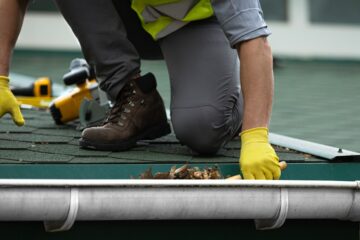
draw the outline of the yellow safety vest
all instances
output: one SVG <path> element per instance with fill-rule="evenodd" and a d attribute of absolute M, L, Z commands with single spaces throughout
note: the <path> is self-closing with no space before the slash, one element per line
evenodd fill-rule
<path fill-rule="evenodd" d="M 208 18 L 214 15 L 210 0 L 132 0 L 132 8 L 137 14 L 141 21 L 143 28 L 156 40 L 166 36 L 182 27 L 192 21 L 194 21 Z"/>

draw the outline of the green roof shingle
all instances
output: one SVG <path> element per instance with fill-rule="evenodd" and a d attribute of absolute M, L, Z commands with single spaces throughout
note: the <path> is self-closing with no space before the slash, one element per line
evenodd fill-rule
<path fill-rule="evenodd" d="M 239 158 L 240 150 L 239 140 L 236 139 L 230 142 L 213 157 L 204 157 L 196 155 L 187 147 L 179 143 L 174 134 L 169 135 L 152 141 L 143 141 L 138 143 L 138 146 L 130 150 L 122 152 L 116 152 L 98 151 L 79 148 L 78 141 L 82 133 L 76 129 L 76 122 L 71 124 L 58 126 L 53 121 L 49 112 L 33 110 L 23 110 L 23 114 L 26 120 L 26 127 L 18 127 L 13 124 L 11 118 L 7 117 L 0 119 L 0 163 L 7 163 L 10 161 L 13 163 L 66 163 L 70 164 L 81 163 L 85 164 L 102 163 L 116 163 L 120 164 L 125 163 L 163 164 L 206 163 L 212 164 L 223 163 L 237 163 Z M 321 161 L 325 161 L 317 158 L 282 148 L 276 148 L 281 160 L 300 162 Z"/>

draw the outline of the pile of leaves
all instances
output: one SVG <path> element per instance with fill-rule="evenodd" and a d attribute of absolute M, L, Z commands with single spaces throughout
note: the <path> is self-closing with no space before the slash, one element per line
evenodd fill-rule
<path fill-rule="evenodd" d="M 175 166 L 174 166 L 167 172 L 158 172 L 154 174 L 152 173 L 152 169 L 150 168 L 141 174 L 139 178 L 142 179 L 193 179 L 197 180 L 206 179 L 224 179 L 217 166 L 204 168 L 203 170 L 197 167 L 189 167 L 188 165 L 184 165 L 179 168 Z"/>

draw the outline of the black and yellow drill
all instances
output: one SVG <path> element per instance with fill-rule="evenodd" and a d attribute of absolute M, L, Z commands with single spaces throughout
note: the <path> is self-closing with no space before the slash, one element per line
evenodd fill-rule
<path fill-rule="evenodd" d="M 95 79 L 94 73 L 91 68 L 84 59 L 74 59 L 70 65 L 70 71 L 63 76 L 63 80 L 66 85 L 71 85 L 76 84 L 76 87 L 69 92 L 67 92 L 62 95 L 54 100 L 50 105 L 50 111 L 53 118 L 56 124 L 63 124 L 76 119 L 79 118 L 80 106 L 84 100 L 92 100 L 97 93 L 98 89 L 98 84 Z"/>

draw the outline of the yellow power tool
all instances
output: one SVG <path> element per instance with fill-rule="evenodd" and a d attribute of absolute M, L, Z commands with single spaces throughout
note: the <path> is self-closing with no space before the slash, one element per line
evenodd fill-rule
<path fill-rule="evenodd" d="M 67 92 L 54 100 L 50 105 L 50 111 L 53 118 L 56 124 L 64 124 L 70 121 L 77 119 L 79 116 L 80 105 L 84 99 L 92 100 L 94 95 L 98 88 L 98 84 L 95 79 L 95 75 L 90 67 L 84 59 L 74 59 L 70 65 L 70 71 L 64 75 L 63 80 L 66 85 L 71 85 L 76 84 L 76 87 L 69 92 Z"/>

